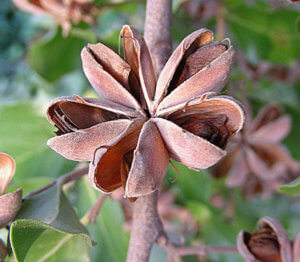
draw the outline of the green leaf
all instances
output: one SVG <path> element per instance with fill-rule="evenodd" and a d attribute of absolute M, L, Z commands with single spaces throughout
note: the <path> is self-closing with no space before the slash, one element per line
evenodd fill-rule
<path fill-rule="evenodd" d="M 280 63 L 289 65 L 295 61 L 296 57 L 300 57 L 300 51 L 298 47 L 300 37 L 296 30 L 296 25 L 299 13 L 295 10 L 278 10 L 274 11 L 263 5 L 249 6 L 242 4 L 227 11 L 226 18 L 229 22 L 229 26 L 230 30 L 233 34 L 233 38 L 237 41 L 237 46 L 243 50 L 249 60 L 254 63 L 258 63 L 262 59 L 267 60 L 273 63 Z"/>
<path fill-rule="evenodd" d="M 96 225 L 91 223 L 87 226 L 92 238 L 99 244 L 94 248 L 90 249 L 92 261 L 99 261 L 99 257 L 103 261 L 115 262 L 126 261 L 127 250 L 129 237 L 128 233 L 125 232 L 123 228 L 124 220 L 124 216 L 120 204 L 116 201 L 107 198 L 105 201 L 97 218 Z M 78 201 L 77 206 L 79 214 L 83 215 L 95 202 L 99 196 L 99 192 L 92 188 L 88 181 L 87 177 L 85 177 L 78 182 Z"/>
<path fill-rule="evenodd" d="M 51 82 L 58 80 L 61 76 L 74 70 L 81 67 L 80 53 L 83 47 L 89 42 L 96 39 L 95 37 L 91 36 L 93 32 L 89 31 L 85 31 L 82 29 L 73 29 L 73 33 L 68 36 L 67 38 L 63 38 L 61 30 L 56 30 L 55 32 L 51 32 L 41 39 L 35 42 L 33 42 L 29 48 L 29 52 L 28 56 L 31 67 L 40 75 L 45 79 Z"/>
<path fill-rule="evenodd" d="M 172 3 L 172 11 L 175 12 L 180 8 L 181 4 L 182 4 L 188 0 L 173 0 Z"/>
<path fill-rule="evenodd" d="M 11 182 L 11 186 L 10 184 L 9 187 L 6 191 L 6 193 L 12 192 L 16 190 L 21 187 L 22 187 L 23 196 L 24 195 L 25 195 L 32 191 L 36 190 L 53 181 L 53 178 L 40 176 L 40 177 L 25 178 L 16 182 Z"/>
<path fill-rule="evenodd" d="M 278 191 L 281 193 L 291 195 L 300 195 L 300 178 L 295 179 L 295 180 L 288 184 L 282 185 L 278 187 Z"/>
<path fill-rule="evenodd" d="M 86 242 L 83 236 L 79 234 L 68 234 L 58 230 L 38 221 L 28 219 L 24 220 L 21 219 L 14 222 L 11 228 L 11 241 L 16 261 L 22 261 L 29 262 L 33 261 L 37 262 L 48 261 L 46 262 L 55 261 L 90 261 L 88 249 Z M 76 252 L 76 250 L 80 250 L 80 252 Z"/>
<path fill-rule="evenodd" d="M 67 199 L 61 189 L 61 186 L 58 182 L 58 184 L 37 195 L 30 198 L 24 202 L 14 222 L 12 223 L 10 233 L 10 243 L 16 259 L 19 262 L 28 261 L 53 261 L 48 259 L 53 255 L 57 256 L 57 252 L 61 247 L 68 248 L 64 245 L 77 245 L 78 241 L 82 243 L 83 238 L 91 246 L 92 242 L 87 230 L 79 221 L 76 213 L 72 206 Z M 63 251 L 61 259 L 66 261 L 64 252 Z M 66 257 L 74 255 L 72 254 L 67 254 Z M 40 258 L 32 260 L 31 257 Z M 83 248 L 87 248 L 84 243 Z M 78 253 L 73 250 L 72 253 Z M 73 261 L 82 261 L 76 259 Z"/>
<path fill-rule="evenodd" d="M 204 202 L 209 201 L 211 193 L 211 184 L 209 180 L 208 174 L 203 170 L 199 172 L 188 169 L 187 167 L 178 163 L 177 164 L 174 160 L 174 164 L 177 169 L 179 173 L 178 178 L 174 169 L 169 166 L 168 172 L 165 179 L 166 182 L 168 178 L 168 183 L 175 179 L 175 182 L 171 185 L 177 189 L 180 198 L 184 200 L 196 200 L 194 199 Z"/>
<path fill-rule="evenodd" d="M 210 209 L 207 205 L 203 204 L 199 201 L 195 201 L 191 200 L 187 202 L 187 206 L 191 211 L 193 215 L 200 224 L 204 224 L 208 222 L 211 218 L 213 215 Z"/>
<path fill-rule="evenodd" d="M 0 121 L 1 125 L 0 132 L 0 150 L 8 153 L 15 158 L 17 166 L 16 173 L 12 182 L 21 183 L 31 177 L 43 176 L 46 177 L 55 177 L 73 169 L 73 168 L 76 163 L 65 159 L 55 152 L 50 149 L 46 144 L 47 140 L 54 135 L 52 126 L 48 122 L 44 113 L 39 107 L 24 103 L 25 104 L 11 105 L 0 108 Z"/>

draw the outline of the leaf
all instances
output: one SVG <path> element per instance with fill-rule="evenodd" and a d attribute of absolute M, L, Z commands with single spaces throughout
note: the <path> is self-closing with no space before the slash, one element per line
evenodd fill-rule
<path fill-rule="evenodd" d="M 61 76 L 74 70 L 81 67 L 80 53 L 82 49 L 88 42 L 95 41 L 96 38 L 91 31 L 87 31 L 83 29 L 73 29 L 73 33 L 68 36 L 67 38 L 63 38 L 61 31 L 57 29 L 55 32 L 51 32 L 41 39 L 31 44 L 29 48 L 29 52 L 28 56 L 31 67 L 40 75 L 45 79 L 51 82 L 58 80 Z"/>
<path fill-rule="evenodd" d="M 187 1 L 188 0 L 176 0 L 172 1 L 172 9 L 173 13 L 177 11 L 178 11 L 178 10 L 183 3 Z"/>
<path fill-rule="evenodd" d="M 40 176 L 40 177 L 25 178 L 20 181 L 16 182 L 12 182 L 8 189 L 7 189 L 6 193 L 9 193 L 14 191 L 21 187 L 22 187 L 23 194 L 24 196 L 28 194 L 30 192 L 36 190 L 49 183 L 53 181 L 53 179 L 49 177 Z"/>
<path fill-rule="evenodd" d="M 96 225 L 90 223 L 87 227 L 92 237 L 98 244 L 95 248 L 90 249 L 92 261 L 98 261 L 100 257 L 102 261 L 117 262 L 126 261 L 127 249 L 129 237 L 123 228 L 124 220 L 124 216 L 120 204 L 116 201 L 107 198 L 105 201 L 97 218 Z M 78 182 L 78 200 L 77 207 L 80 214 L 85 214 L 88 209 L 96 202 L 99 192 L 93 189 L 89 183 L 87 177 L 85 177 Z"/>
<path fill-rule="evenodd" d="M 0 150 L 9 153 L 16 161 L 16 173 L 14 177 L 13 183 L 22 183 L 23 180 L 32 177 L 36 177 L 41 175 L 41 169 L 43 177 L 55 177 L 73 169 L 73 168 L 76 163 L 65 159 L 50 149 L 46 144 L 47 140 L 54 135 L 52 126 L 48 122 L 45 116 L 41 115 L 41 108 L 25 103 L 24 104 L 12 105 L 0 108 L 0 121 L 1 125 L 0 132 Z"/>
<path fill-rule="evenodd" d="M 118 12 L 112 8 L 102 9 L 102 14 L 97 19 L 99 26 L 96 27 L 95 30 L 96 35 L 101 39 L 101 42 L 103 42 L 108 46 L 116 51 L 117 51 L 117 45 L 121 28 L 126 23 L 128 15 L 123 13 Z"/>
<path fill-rule="evenodd" d="M 48 261 L 46 262 L 55 261 L 90 261 L 88 249 L 86 242 L 83 236 L 74 234 L 67 234 L 38 221 L 32 220 L 21 220 L 14 221 L 11 228 L 11 240 L 12 246 L 17 262 L 22 261 L 29 262 L 33 261 L 37 262 Z M 76 250 L 80 250 L 80 252 L 76 252 Z"/>
<path fill-rule="evenodd" d="M 296 25 L 298 17 L 298 12 L 295 10 L 282 10 L 272 11 L 264 5 L 246 6 L 242 4 L 227 11 L 226 19 L 230 21 L 229 26 L 230 30 L 233 34 L 233 38 L 238 42 L 236 45 L 243 50 L 249 60 L 253 63 L 257 63 L 262 59 L 267 60 L 273 63 L 280 63 L 289 65 L 295 61 L 295 58 L 300 56 L 300 52 L 298 46 L 300 40 L 300 36 L 296 31 Z"/>
<path fill-rule="evenodd" d="M 82 241 L 83 238 L 92 247 L 92 242 L 87 230 L 79 221 L 76 213 L 72 206 L 67 199 L 61 189 L 61 186 L 58 182 L 58 184 L 37 195 L 30 198 L 24 202 L 14 222 L 12 223 L 10 233 L 10 242 L 17 262 L 30 261 L 48 261 L 48 257 L 55 255 L 59 248 L 65 245 L 78 245 L 77 241 Z M 31 260 L 30 257 L 39 257 L 39 260 Z M 62 257 L 65 262 L 65 254 Z M 40 244 L 37 246 L 34 244 L 36 243 Z M 51 240 L 52 245 L 49 245 Z M 58 249 L 54 251 L 53 249 Z M 70 254 L 66 256 L 67 258 Z M 81 260 L 73 260 L 77 261 Z"/>
<path fill-rule="evenodd" d="M 300 178 L 295 179 L 295 180 L 288 184 L 282 185 L 278 187 L 278 191 L 283 194 L 294 195 L 300 195 Z"/>
<path fill-rule="evenodd" d="M 167 183 L 168 183 L 177 177 L 176 181 L 173 183 L 173 187 L 178 188 L 179 197 L 187 200 L 191 199 L 192 200 L 209 201 L 211 193 L 211 185 L 207 174 L 203 170 L 199 172 L 191 170 L 184 166 L 172 160 L 179 173 L 178 178 L 174 169 L 169 166 L 168 172 L 165 180 L 168 179 Z"/>
<path fill-rule="evenodd" d="M 211 218 L 213 215 L 211 211 L 207 205 L 200 203 L 202 202 L 196 201 L 191 200 L 187 202 L 187 206 L 191 211 L 193 215 L 200 224 L 204 224 L 208 222 Z"/>

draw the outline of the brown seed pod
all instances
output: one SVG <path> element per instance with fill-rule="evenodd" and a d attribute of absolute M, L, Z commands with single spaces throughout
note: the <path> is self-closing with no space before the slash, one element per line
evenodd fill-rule
<path fill-rule="evenodd" d="M 256 231 L 251 234 L 245 231 L 241 231 L 238 236 L 237 245 L 239 253 L 245 258 L 247 262 L 292 262 L 292 251 L 290 242 L 284 229 L 282 225 L 274 219 L 269 217 L 265 217 L 259 220 L 258 225 L 261 227 Z"/>
<path fill-rule="evenodd" d="M 227 96 L 216 96 L 216 92 L 221 91 L 228 77 L 233 59 L 233 49 L 229 41 L 213 42 L 213 33 L 206 29 L 200 29 L 185 38 L 171 56 L 157 81 L 154 73 L 151 55 L 143 37 L 132 27 L 125 25 L 121 31 L 120 37 L 123 41 L 124 59 L 109 48 L 100 43 L 86 46 L 81 53 L 84 72 L 91 84 L 102 99 L 94 99 L 75 97 L 62 97 L 52 101 L 47 111 L 48 120 L 58 128 L 57 136 L 47 141 L 50 147 L 68 159 L 79 161 L 90 161 L 89 182 L 97 189 L 107 194 L 120 187 L 125 187 L 125 196 L 131 200 L 159 189 L 161 182 L 167 171 L 170 156 L 171 157 L 193 169 L 207 168 L 213 165 L 225 155 L 224 148 L 229 138 L 241 129 L 244 119 L 243 111 L 235 100 Z"/>

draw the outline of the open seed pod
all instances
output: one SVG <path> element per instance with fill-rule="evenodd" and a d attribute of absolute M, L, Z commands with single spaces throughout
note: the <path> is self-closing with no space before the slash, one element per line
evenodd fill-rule
<path fill-rule="evenodd" d="M 292 262 L 292 251 L 290 242 L 285 231 L 283 227 L 279 222 L 272 218 L 268 217 L 265 217 L 259 220 L 258 225 L 260 226 L 259 230 L 255 231 L 251 234 L 245 231 L 241 231 L 238 236 L 237 243 L 237 247 L 240 254 L 244 257 L 247 262 Z"/>
<path fill-rule="evenodd" d="M 15 216 L 18 210 L 20 209 L 22 201 L 22 190 L 21 188 L 11 193 L 0 196 L 0 228 L 1 228 L 8 224 Z"/>
<path fill-rule="evenodd" d="M 0 152 L 0 228 L 1 228 L 8 224 L 14 217 L 19 209 L 21 205 L 22 199 L 22 190 L 20 189 L 8 194 L 4 194 L 5 191 L 15 172 L 15 162 L 13 158 L 9 155 L 3 152 Z"/>
<path fill-rule="evenodd" d="M 150 52 L 145 41 L 136 29 L 124 24 L 120 34 L 123 44 L 124 58 L 101 43 L 87 45 L 81 52 L 83 70 L 89 81 L 101 98 L 62 97 L 53 100 L 47 111 L 48 119 L 57 129 L 57 136 L 48 140 L 48 145 L 54 150 L 70 160 L 79 161 L 90 161 L 89 180 L 94 188 L 108 194 L 120 187 L 124 187 L 125 197 L 131 200 L 158 190 L 167 171 L 170 157 L 194 170 L 205 169 L 217 163 L 226 153 L 225 148 L 229 139 L 243 127 L 244 113 L 238 102 L 228 96 L 217 96 L 228 79 L 233 59 L 233 48 L 229 41 L 214 42 L 212 31 L 205 29 L 200 29 L 187 36 L 179 45 L 168 60 L 158 79 L 155 75 Z"/>
<path fill-rule="evenodd" d="M 0 152 L 0 195 L 3 195 L 9 183 L 14 175 L 15 171 L 15 162 L 13 158 L 9 155 L 3 152 Z"/>

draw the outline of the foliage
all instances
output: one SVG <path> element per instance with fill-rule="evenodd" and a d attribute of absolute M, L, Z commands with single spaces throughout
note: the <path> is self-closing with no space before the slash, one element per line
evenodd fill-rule
<path fill-rule="evenodd" d="M 60 28 L 49 18 L 34 16 L 21 12 L 8 0 L 2 0 L 0 7 L 0 124 L 0 150 L 8 153 L 16 159 L 17 167 L 16 175 L 8 190 L 12 191 L 22 185 L 24 194 L 37 189 L 74 168 L 75 163 L 65 159 L 48 148 L 45 141 L 53 136 L 54 130 L 45 118 L 45 108 L 53 97 L 76 94 L 81 95 L 86 93 L 89 86 L 81 70 L 80 51 L 85 44 L 101 41 L 117 51 L 119 30 L 124 23 L 130 23 L 142 31 L 145 8 L 144 2 L 135 1 L 130 3 L 96 0 L 101 7 L 97 18 L 98 26 L 80 24 L 74 27 L 67 38 L 62 37 Z M 18 215 L 10 226 L 9 237 L 6 228 L 0 230 L 0 238 L 9 244 L 12 252 L 6 261 L 101 261 L 125 261 L 129 236 L 123 224 L 130 220 L 118 200 L 106 199 L 97 220 L 97 225 L 89 224 L 86 228 L 79 222 L 97 199 L 99 193 L 91 188 L 86 178 L 82 178 L 78 182 L 63 187 L 59 184 L 25 201 Z M 300 160 L 299 121 L 299 71 L 296 70 L 299 65 L 299 6 L 282 1 L 281 6 L 272 6 L 277 1 L 263 1 L 223 0 L 223 4 L 226 29 L 226 36 L 230 37 L 237 51 L 237 58 L 241 53 L 249 66 L 248 70 L 239 63 L 234 66 L 228 87 L 233 96 L 241 100 L 248 99 L 256 111 L 267 102 L 279 102 L 293 118 L 292 132 L 284 142 L 296 160 Z M 174 195 L 176 207 L 185 207 L 195 220 L 196 227 L 189 231 L 183 232 L 184 222 L 173 219 L 174 233 L 184 235 L 187 244 L 204 243 L 208 245 L 235 245 L 238 232 L 243 229 L 252 231 L 258 219 L 263 216 L 271 216 L 281 221 L 292 239 L 300 229 L 299 215 L 300 209 L 299 199 L 288 195 L 299 196 L 299 179 L 287 185 L 280 186 L 278 194 L 265 198 L 259 196 L 253 199 L 247 199 L 240 190 L 227 188 L 225 178 L 217 179 L 212 177 L 209 170 L 198 172 L 192 171 L 176 163 L 179 173 L 178 179 L 172 184 L 168 178 L 173 179 L 176 175 L 174 170 L 170 168 L 164 182 L 164 189 Z M 203 14 L 201 7 L 206 1 L 186 1 L 178 0 L 173 2 L 173 32 L 174 46 L 190 32 L 200 27 L 206 27 L 216 31 L 216 15 Z M 208 261 L 243 261 L 240 256 L 231 254 L 213 254 L 208 257 Z M 165 261 L 165 252 L 156 245 L 151 255 L 153 261 Z M 264 74 L 257 75 L 260 67 L 266 64 L 270 67 Z M 196 256 L 185 257 L 183 261 L 199 261 Z M 198 6 L 192 14 L 189 5 Z"/>

